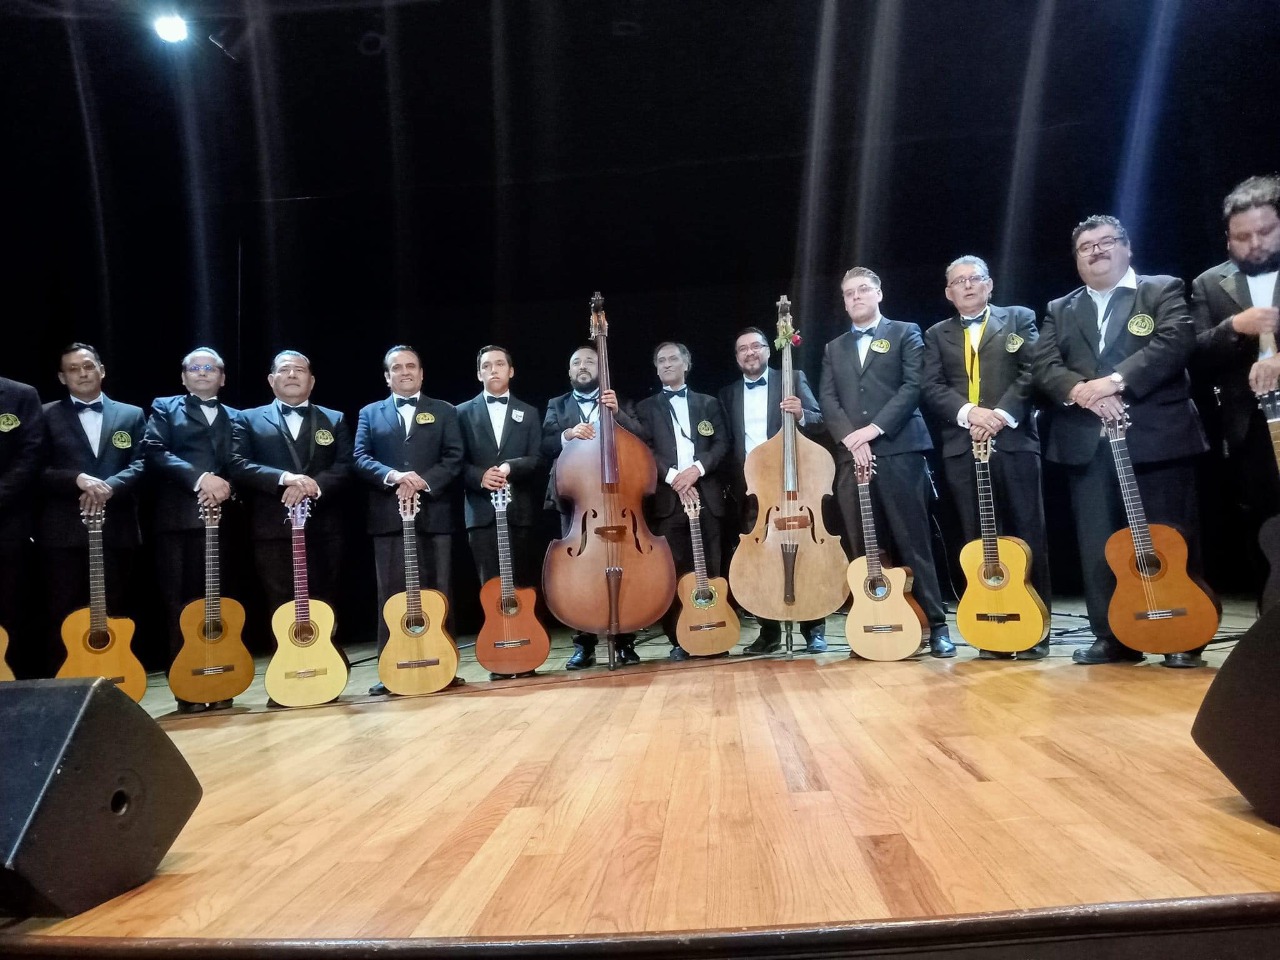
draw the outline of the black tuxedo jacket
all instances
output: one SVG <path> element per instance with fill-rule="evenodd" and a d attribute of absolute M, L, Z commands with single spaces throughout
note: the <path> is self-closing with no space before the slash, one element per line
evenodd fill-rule
<path fill-rule="evenodd" d="M 44 496 L 37 534 L 37 541 L 52 547 L 82 547 L 88 544 L 86 528 L 81 521 L 77 478 L 82 472 L 104 481 L 115 490 L 106 505 L 103 529 L 104 545 L 118 548 L 136 547 L 140 542 L 136 490 L 144 472 L 144 449 L 145 419 L 141 408 L 111 400 L 104 393 L 102 400 L 104 408 L 98 455 L 94 454 L 69 397 L 44 405 L 46 462 L 43 471 Z"/>
<path fill-rule="evenodd" d="M 352 467 L 352 440 L 348 425 L 341 412 L 311 403 L 295 442 L 282 421 L 279 402 L 242 411 L 233 423 L 232 454 L 229 470 L 231 482 L 244 494 L 248 503 L 252 537 L 257 540 L 289 539 L 291 532 L 286 509 L 281 502 L 280 478 L 286 472 L 308 475 L 319 485 L 321 496 L 313 505 L 306 531 L 320 537 L 338 537 L 342 528 L 341 505 L 342 494 L 350 479 Z"/>
<path fill-rule="evenodd" d="M 852 431 L 874 423 L 885 432 L 870 444 L 876 455 L 890 455 L 931 450 L 932 442 L 919 408 L 923 365 L 923 343 L 919 325 L 882 318 L 875 329 L 872 348 L 868 349 L 865 369 L 860 366 L 856 339 L 850 331 L 828 343 L 824 349 L 819 398 L 825 423 L 836 444 L 835 453 L 837 464 L 853 459 L 841 441 Z M 873 348 L 877 341 L 888 345 L 882 352 Z"/>
<path fill-rule="evenodd" d="M 702 464 L 705 474 L 698 482 L 698 491 L 703 505 L 709 512 L 718 517 L 724 514 L 724 493 L 718 470 L 731 449 L 731 442 L 723 411 L 717 398 L 690 390 L 686 396 L 695 459 Z M 668 471 L 677 465 L 676 424 L 669 401 L 661 392 L 644 399 L 636 405 L 636 416 L 641 423 L 654 455 L 657 471 L 657 489 L 650 503 L 654 517 L 662 518 L 683 510 L 679 497 L 665 481 Z"/>
<path fill-rule="evenodd" d="M 1017 428 L 1005 427 L 996 437 L 997 449 L 1010 452 L 1038 452 L 1039 444 L 1033 406 L 1030 400 L 1033 355 L 1038 335 L 1034 313 L 1025 306 L 992 306 L 978 351 L 979 375 L 979 407 L 1004 410 L 1019 423 Z M 965 339 L 969 336 L 957 315 L 935 325 L 924 332 L 924 365 L 922 395 L 925 407 L 936 420 L 946 457 L 972 454 L 972 439 L 968 429 L 959 426 L 957 419 L 960 409 L 968 403 L 968 373 L 966 368 Z"/>
<path fill-rule="evenodd" d="M 470 529 L 495 523 L 495 515 L 489 491 L 481 487 L 481 478 L 487 469 L 505 463 L 510 465 L 509 486 L 512 497 L 507 509 L 508 522 L 513 525 L 532 526 L 537 520 L 543 495 L 538 483 L 543 463 L 541 455 L 542 434 L 536 408 L 509 395 L 501 444 L 497 444 L 489 416 L 486 395 L 482 394 L 457 406 L 457 411 L 466 454 L 463 472 L 465 526 Z"/>
<path fill-rule="evenodd" d="M 1131 422 L 1126 441 L 1133 463 L 1160 462 L 1198 454 L 1208 449 L 1204 433 L 1189 391 L 1187 365 L 1195 346 L 1195 333 L 1184 297 L 1182 280 L 1168 276 L 1137 276 L 1137 291 L 1117 290 L 1112 296 L 1133 296 L 1131 308 L 1114 310 L 1108 325 L 1106 349 L 1099 351 L 1096 309 L 1084 286 L 1049 304 L 1033 364 L 1033 383 L 1054 402 L 1047 413 L 1045 456 L 1051 461 L 1071 465 L 1087 464 L 1096 454 L 1101 428 L 1099 418 L 1090 411 L 1068 404 L 1068 394 L 1077 383 L 1119 372 L 1126 382 L 1123 396 Z M 1142 315 L 1152 320 L 1151 333 L 1134 332 L 1132 320 Z"/>
<path fill-rule="evenodd" d="M 144 449 L 149 477 L 156 481 L 155 530 L 162 532 L 203 528 L 195 486 L 202 474 L 211 473 L 228 479 L 232 448 L 232 424 L 240 411 L 223 403 L 212 425 L 207 421 L 198 403 L 188 394 L 155 399 L 146 427 Z"/>
<path fill-rule="evenodd" d="M 463 465 L 464 447 L 455 408 L 447 402 L 420 395 L 411 429 L 407 436 L 393 396 L 366 406 L 360 410 L 355 447 L 356 468 L 368 488 L 367 531 L 373 535 L 387 535 L 400 532 L 402 528 L 395 488 L 384 481 L 390 470 L 417 472 L 428 485 L 415 526 L 421 534 L 450 534 L 454 529 L 452 504 L 449 492 Z"/>
<path fill-rule="evenodd" d="M 1232 329 L 1231 316 L 1253 306 L 1280 306 L 1280 282 L 1276 286 L 1272 304 L 1253 304 L 1246 277 L 1230 260 L 1204 272 L 1192 282 L 1191 314 L 1196 332 L 1196 350 L 1192 371 L 1219 390 L 1224 434 L 1229 445 L 1237 446 L 1243 442 L 1251 418 L 1263 416 L 1247 380 L 1250 370 L 1257 359 L 1259 345 L 1257 337 L 1238 334 Z"/>
<path fill-rule="evenodd" d="M 732 445 L 724 464 L 734 472 L 730 482 L 741 482 L 746 457 L 744 406 L 745 381 L 740 377 L 720 390 L 719 399 L 726 418 Z M 796 380 L 794 393 L 800 399 L 804 415 L 804 423 L 800 429 L 811 436 L 824 432 L 822 412 L 803 371 L 796 369 L 795 374 Z M 766 435 L 771 439 L 782 427 L 782 415 L 780 406 L 783 396 L 781 371 L 769 367 L 765 372 L 768 378 L 766 389 L 768 394 Z"/>
<path fill-rule="evenodd" d="M 541 451 L 544 462 L 550 465 L 550 474 L 544 504 L 545 508 L 571 512 L 566 505 L 562 505 L 555 491 L 555 464 L 563 448 L 563 432 L 584 422 L 580 408 L 570 392 L 551 399 L 542 423 L 542 442 Z M 649 439 L 645 431 L 645 426 L 635 417 L 633 404 L 619 399 L 619 409 L 615 417 L 615 423 L 648 443 Z"/>
<path fill-rule="evenodd" d="M 45 430 L 43 409 L 36 390 L 27 384 L 0 377 L 0 542 L 23 542 L 31 536 L 36 485 L 40 472 Z"/>

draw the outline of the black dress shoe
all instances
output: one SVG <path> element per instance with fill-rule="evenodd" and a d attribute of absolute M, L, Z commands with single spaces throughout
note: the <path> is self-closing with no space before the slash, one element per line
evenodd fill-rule
<path fill-rule="evenodd" d="M 489 679 L 492 681 L 496 681 L 501 680 L 512 679 L 517 675 L 489 672 Z"/>
<path fill-rule="evenodd" d="M 371 696 L 386 696 L 390 694 L 390 692 L 383 682 L 379 681 L 369 688 L 368 693 Z"/>
<path fill-rule="evenodd" d="M 690 659 L 690 654 L 680 646 L 677 645 L 672 647 L 668 658 L 673 661 L 685 661 Z"/>
<path fill-rule="evenodd" d="M 1040 660 L 1049 656 L 1050 648 L 1050 640 L 1046 638 L 1027 650 L 1023 651 L 1019 651 L 1016 655 L 1016 659 L 1021 660 Z"/>
<path fill-rule="evenodd" d="M 773 653 L 781 649 L 781 641 L 780 636 L 771 634 L 760 636 L 743 650 L 743 655 L 761 655 Z"/>
<path fill-rule="evenodd" d="M 596 662 L 594 648 L 590 648 L 575 644 L 575 651 L 568 659 L 565 665 L 565 669 L 571 671 L 581 670 L 594 666 Z"/>
<path fill-rule="evenodd" d="M 230 698 L 222 700 L 209 703 L 207 708 L 211 711 L 230 709 L 233 704 L 233 700 Z"/>
<path fill-rule="evenodd" d="M 1206 665 L 1204 659 L 1197 654 L 1192 652 L 1182 652 L 1165 655 L 1162 662 L 1162 666 L 1173 668 L 1191 668 L 1202 667 Z"/>
<path fill-rule="evenodd" d="M 449 688 L 465 686 L 467 682 L 465 678 L 455 675 L 451 680 L 448 686 Z"/>
<path fill-rule="evenodd" d="M 625 642 L 620 642 L 615 639 L 615 653 L 616 659 L 625 665 L 631 665 L 640 663 L 641 659 L 635 649 L 633 643 Z"/>
<path fill-rule="evenodd" d="M 1088 665 L 1129 662 L 1140 662 L 1146 658 L 1142 653 L 1125 646 L 1117 640 L 1105 637 L 1096 639 L 1087 649 L 1074 651 L 1072 656 L 1073 662 Z"/>
<path fill-rule="evenodd" d="M 195 714 L 202 713 L 210 709 L 209 704 L 201 702 L 192 702 L 181 700 L 176 700 L 177 707 L 176 707 L 178 714 Z"/>
<path fill-rule="evenodd" d="M 1015 654 L 1011 652 L 996 651 L 979 648 L 977 659 L 984 660 L 1014 660 Z"/>
<path fill-rule="evenodd" d="M 816 632 L 806 639 L 805 653 L 817 654 L 827 652 L 827 644 L 824 636 L 821 632 Z"/>
<path fill-rule="evenodd" d="M 956 656 L 956 649 L 949 636 L 949 630 L 944 627 L 934 630 L 929 641 L 930 655 L 935 658 L 950 658 Z"/>

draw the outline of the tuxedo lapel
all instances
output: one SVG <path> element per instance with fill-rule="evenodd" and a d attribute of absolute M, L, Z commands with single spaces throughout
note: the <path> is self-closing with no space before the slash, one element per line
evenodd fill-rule
<path fill-rule="evenodd" d="M 1070 307 L 1070 315 L 1075 328 L 1076 335 L 1082 340 L 1095 359 L 1099 356 L 1099 346 L 1097 332 L 1098 320 L 1096 306 L 1086 290 L 1082 289 L 1077 295 Z"/>
<path fill-rule="evenodd" d="M 1007 333 L 1008 319 L 1002 310 L 998 315 L 993 309 L 986 323 L 986 328 L 978 348 L 979 356 L 984 357 L 989 353 L 1003 345 Z"/>
<path fill-rule="evenodd" d="M 502 458 L 502 452 L 510 439 L 515 425 L 512 415 L 514 411 L 514 398 L 508 393 L 508 402 L 504 406 L 503 429 L 501 441 L 496 444 L 497 448 L 496 462 L 500 462 Z M 485 421 L 489 420 L 486 409 Z M 490 428 L 492 431 L 492 425 L 490 421 Z"/>
<path fill-rule="evenodd" d="M 1110 312 L 1105 333 L 1105 337 L 1101 353 L 1105 353 L 1114 347 L 1121 335 L 1127 328 L 1128 321 L 1132 315 L 1137 302 L 1136 291 L 1123 288 L 1115 289 L 1109 302 Z"/>
<path fill-rule="evenodd" d="M 382 403 L 382 414 L 387 422 L 387 427 L 402 438 L 411 436 L 417 425 L 416 418 L 411 418 L 409 429 L 406 433 L 405 425 L 400 415 L 394 396 L 390 396 Z"/>
<path fill-rule="evenodd" d="M 1233 265 L 1230 270 L 1220 281 L 1220 285 L 1226 294 L 1242 309 L 1247 309 L 1253 305 L 1250 295 L 1246 276 Z M 1280 293 L 1280 284 L 1277 284 L 1277 292 Z"/>
<path fill-rule="evenodd" d="M 92 448 L 79 417 L 70 398 L 65 398 L 60 402 L 59 411 L 64 420 L 65 429 L 75 437 L 86 463 L 93 463 L 96 458 Z M 104 430 L 105 428 L 105 414 L 104 416 Z"/>
<path fill-rule="evenodd" d="M 474 429 L 479 437 L 485 438 L 496 456 L 498 448 L 497 440 L 488 413 L 488 404 L 483 393 L 477 398 L 472 401 L 470 415 Z"/>
<path fill-rule="evenodd" d="M 768 383 L 766 388 L 768 393 L 768 405 L 766 413 L 766 436 L 771 437 L 781 429 L 781 411 L 780 406 L 783 396 L 782 375 L 780 371 L 774 371 L 770 370 Z"/>

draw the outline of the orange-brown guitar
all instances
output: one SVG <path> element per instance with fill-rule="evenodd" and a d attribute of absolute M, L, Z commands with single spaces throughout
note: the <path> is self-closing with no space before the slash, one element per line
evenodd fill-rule
<path fill-rule="evenodd" d="M 1126 438 L 1128 414 L 1105 423 L 1114 458 L 1129 527 L 1115 532 L 1108 540 L 1103 553 L 1118 582 L 1108 608 L 1108 622 L 1117 639 L 1130 648 L 1146 653 L 1165 654 L 1184 652 L 1201 647 L 1213 639 L 1220 622 L 1220 606 L 1208 588 L 1187 572 L 1188 549 L 1184 538 L 1173 528 L 1158 524 L 1148 524 L 1129 456 Z"/>
<path fill-rule="evenodd" d="M 9 643 L 9 636 L 6 630 L 0 625 L 0 681 L 14 680 L 15 676 L 12 670 L 7 663 L 5 656 Z"/>
<path fill-rule="evenodd" d="M 729 584 L 723 577 L 709 578 L 703 547 L 700 519 L 701 503 L 696 488 L 689 488 L 680 498 L 689 520 L 695 570 L 681 577 L 677 586 L 677 596 L 681 603 L 676 629 L 678 643 L 687 653 L 698 656 L 713 656 L 728 652 L 739 642 L 741 632 L 740 623 L 729 602 Z"/>
<path fill-rule="evenodd" d="M 90 601 L 88 607 L 75 610 L 64 619 L 61 629 L 62 639 L 67 651 L 66 660 L 57 672 L 57 677 L 103 677 L 118 685 L 122 691 L 136 702 L 141 700 L 146 690 L 147 680 L 145 669 L 129 647 L 136 626 L 131 619 L 108 617 L 106 608 L 105 569 L 103 545 L 103 513 L 83 516 L 83 520 L 88 529 L 90 579 Z"/>
<path fill-rule="evenodd" d="M 480 600 L 484 615 L 484 621 L 476 640 L 475 653 L 477 661 L 492 673 L 512 675 L 533 672 L 545 662 L 550 652 L 550 638 L 536 615 L 536 594 L 533 588 L 516 588 L 514 584 L 507 516 L 510 493 L 509 486 L 490 492 L 496 519 L 500 576 L 488 580 L 481 588 Z"/>
<path fill-rule="evenodd" d="M 200 514 L 205 526 L 205 596 L 188 603 L 180 613 L 180 627 L 184 642 L 168 673 L 169 686 L 177 699 L 195 703 L 209 703 L 232 699 L 245 691 L 252 682 L 255 670 L 253 658 L 241 639 L 246 613 L 239 601 L 221 596 L 219 564 L 219 530 L 221 506 L 201 506 Z"/>

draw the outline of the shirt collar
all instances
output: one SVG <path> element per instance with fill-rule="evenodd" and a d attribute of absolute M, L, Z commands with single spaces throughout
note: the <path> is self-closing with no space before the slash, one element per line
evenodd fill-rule
<path fill-rule="evenodd" d="M 1123 288 L 1136 290 L 1137 285 L 1136 274 L 1135 270 L 1130 266 L 1125 273 L 1115 286 L 1105 291 L 1097 291 L 1090 287 L 1085 286 L 1090 296 L 1097 300 L 1110 296 L 1115 290 Z"/>

